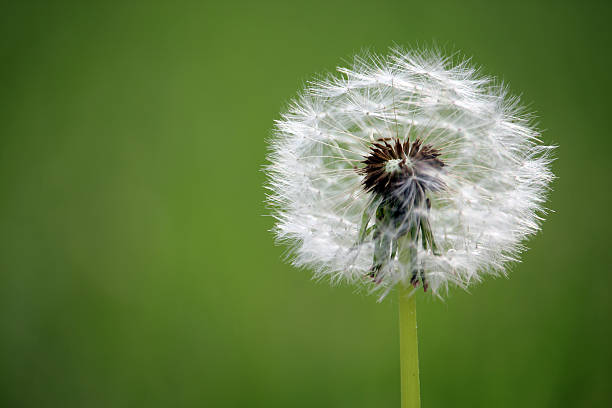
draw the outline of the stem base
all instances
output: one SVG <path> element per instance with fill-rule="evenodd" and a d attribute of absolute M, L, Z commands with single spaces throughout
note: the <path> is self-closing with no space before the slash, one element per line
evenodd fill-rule
<path fill-rule="evenodd" d="M 412 293 L 411 288 L 406 288 L 400 285 L 399 294 L 399 326 L 400 348 L 401 399 L 401 408 L 420 408 L 420 387 L 419 374 L 418 351 L 417 323 L 416 314 L 416 293 Z"/>

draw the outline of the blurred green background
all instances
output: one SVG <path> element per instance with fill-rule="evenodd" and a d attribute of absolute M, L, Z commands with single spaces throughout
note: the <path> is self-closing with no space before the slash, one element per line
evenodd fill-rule
<path fill-rule="evenodd" d="M 423 407 L 612 407 L 611 299 L 611 159 L 610 6 L 605 2 L 378 1 L 364 2 L 327 0 L 300 2 L 3 2 L 0 14 L 0 407 L 399 407 L 397 303 L 393 297 L 381 304 L 348 288 L 310 281 L 310 273 L 282 263 L 283 248 L 274 245 L 262 189 L 267 139 L 278 114 L 314 72 L 330 71 L 364 48 L 384 53 L 389 45 L 433 45 L 466 53 L 488 73 L 499 75 L 538 114 L 546 142 L 559 144 L 554 170 L 558 177 L 548 204 L 553 210 L 539 235 L 531 239 L 522 263 L 513 267 L 509 279 L 490 279 L 467 294 L 455 289 L 444 302 L 420 295 L 419 309 Z"/>

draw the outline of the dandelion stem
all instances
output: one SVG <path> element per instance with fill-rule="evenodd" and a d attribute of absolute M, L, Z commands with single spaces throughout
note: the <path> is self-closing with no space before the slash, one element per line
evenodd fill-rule
<path fill-rule="evenodd" d="M 399 325 L 400 347 L 401 400 L 401 408 L 420 408 L 420 386 L 419 375 L 418 352 L 417 322 L 416 315 L 416 294 L 411 292 L 411 287 L 405 287 L 399 284 Z"/>

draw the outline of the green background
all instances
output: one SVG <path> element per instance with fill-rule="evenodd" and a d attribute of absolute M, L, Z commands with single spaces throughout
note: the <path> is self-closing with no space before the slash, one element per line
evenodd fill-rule
<path fill-rule="evenodd" d="M 500 76 L 537 116 L 546 142 L 558 144 L 554 189 L 548 204 L 553 210 L 520 264 L 511 268 L 510 279 L 490 279 L 466 293 L 455 289 L 444 302 L 420 295 L 419 320 L 423 407 L 606 407 L 612 405 L 611 289 L 611 160 L 610 8 L 605 2 L 377 1 L 330 1 L 286 2 L 10 2 L 0 8 L 0 407 L 399 407 L 397 302 L 353 293 L 353 289 L 312 282 L 308 271 L 295 269 L 282 262 L 283 248 L 274 245 L 264 201 L 266 140 L 279 113 L 313 73 L 330 71 L 364 48 L 384 53 L 391 44 L 434 46 L 465 53 L 486 72 Z"/>

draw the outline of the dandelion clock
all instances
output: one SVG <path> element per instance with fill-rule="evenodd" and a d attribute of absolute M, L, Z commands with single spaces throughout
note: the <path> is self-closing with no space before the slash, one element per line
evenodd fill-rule
<path fill-rule="evenodd" d="M 293 265 L 311 269 L 317 278 L 328 278 L 332 283 L 347 282 L 361 287 L 383 299 L 393 291 L 399 292 L 402 407 L 420 407 L 415 292 L 420 289 L 434 296 L 443 297 L 451 287 L 466 288 L 487 276 L 504 274 L 507 263 L 518 260 L 525 238 L 539 230 L 546 193 L 553 176 L 550 170 L 550 146 L 541 145 L 538 131 L 532 127 L 517 98 L 508 95 L 505 88 L 480 75 L 466 61 L 457 63 L 434 52 L 409 52 L 393 48 L 388 56 L 357 57 L 351 66 L 338 69 L 338 74 L 311 82 L 293 102 L 277 123 L 268 158 L 268 200 L 276 220 L 274 231 L 278 241 L 289 245 Z"/>

